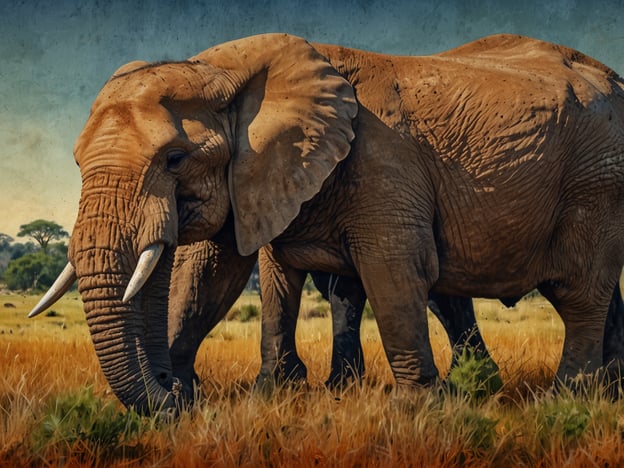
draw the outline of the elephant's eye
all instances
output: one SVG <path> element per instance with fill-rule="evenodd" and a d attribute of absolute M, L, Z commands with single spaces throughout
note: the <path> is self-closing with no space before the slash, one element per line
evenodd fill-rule
<path fill-rule="evenodd" d="M 167 169 L 170 170 L 178 168 L 181 164 L 190 154 L 186 152 L 181 150 L 173 150 L 168 152 L 166 157 L 167 161 Z"/>

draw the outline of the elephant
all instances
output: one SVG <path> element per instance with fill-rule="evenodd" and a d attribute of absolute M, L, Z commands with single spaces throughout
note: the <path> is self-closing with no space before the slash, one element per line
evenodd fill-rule
<path fill-rule="evenodd" d="M 177 246 L 219 237 L 228 238 L 242 257 L 258 254 L 262 280 L 263 320 L 261 376 L 273 373 L 288 353 L 290 318 L 294 316 L 307 270 L 360 278 L 376 319 L 397 392 L 434 384 L 439 378 L 429 341 L 426 310 L 429 292 L 462 297 L 519 297 L 536 287 L 555 307 L 567 329 L 556 379 L 565 383 L 603 367 L 603 337 L 608 311 L 624 261 L 624 82 L 613 70 L 580 52 L 558 45 L 517 35 L 494 35 L 431 56 L 393 56 L 308 41 L 288 34 L 261 34 L 214 46 L 183 62 L 131 62 L 114 73 L 99 93 L 73 151 L 83 180 L 77 218 L 69 246 L 68 265 L 45 301 L 50 302 L 76 276 L 96 354 L 112 390 L 123 403 L 145 413 L 174 411 L 178 400 L 168 345 L 168 289 Z"/>

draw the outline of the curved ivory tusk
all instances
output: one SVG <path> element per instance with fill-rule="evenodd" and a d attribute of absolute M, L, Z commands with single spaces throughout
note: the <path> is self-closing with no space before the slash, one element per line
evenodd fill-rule
<path fill-rule="evenodd" d="M 135 296 L 145 283 L 150 276 L 157 264 L 164 249 L 164 244 L 159 243 L 148 246 L 141 254 L 138 261 L 137 266 L 129 282 L 122 300 L 126 303 Z"/>
<path fill-rule="evenodd" d="M 57 302 L 69 289 L 77 278 L 76 272 L 72 264 L 68 262 L 63 270 L 50 288 L 28 315 L 29 319 L 39 314 Z"/>

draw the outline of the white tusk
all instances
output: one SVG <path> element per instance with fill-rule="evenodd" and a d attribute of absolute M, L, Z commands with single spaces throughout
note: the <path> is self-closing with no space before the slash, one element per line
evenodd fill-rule
<path fill-rule="evenodd" d="M 39 314 L 57 302 L 69 289 L 77 278 L 76 272 L 72 264 L 68 262 L 63 270 L 50 288 L 28 315 L 29 319 Z"/>
<path fill-rule="evenodd" d="M 128 302 L 138 293 L 152 273 L 157 264 L 164 249 L 164 244 L 159 243 L 148 246 L 141 254 L 138 261 L 137 266 L 129 282 L 122 300 L 124 304 Z"/>

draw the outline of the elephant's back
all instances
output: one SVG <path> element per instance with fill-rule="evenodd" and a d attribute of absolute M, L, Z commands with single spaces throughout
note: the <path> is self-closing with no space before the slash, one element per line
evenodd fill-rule
<path fill-rule="evenodd" d="M 426 56 L 404 56 L 388 55 L 337 46 L 313 44 L 354 87 L 360 103 L 374 113 L 391 128 L 417 136 L 424 130 L 416 127 L 428 121 L 440 122 L 450 118 L 464 117 L 471 120 L 485 116 L 501 115 L 507 128 L 514 126 L 518 123 L 507 119 L 522 119 L 535 113 L 558 113 L 578 104 L 594 111 L 601 111 L 594 105 L 601 102 L 605 117 L 614 108 L 624 123 L 624 80 L 613 70 L 596 60 L 574 49 L 523 36 L 500 34 L 477 40 L 442 53 Z"/>
<path fill-rule="evenodd" d="M 466 60 L 470 59 L 487 60 L 501 64 L 517 63 L 521 67 L 531 66 L 532 62 L 553 61 L 570 66 L 577 64 L 594 68 L 609 77 L 618 77 L 617 73 L 597 60 L 577 50 L 561 45 L 520 35 L 504 34 L 497 34 L 482 38 L 438 54 L 435 56 Z"/>
<path fill-rule="evenodd" d="M 454 62 L 472 68 L 483 70 L 487 72 L 506 71 L 510 73 L 516 72 L 522 75 L 534 77 L 534 87 L 544 86 L 550 83 L 559 88 L 570 87 L 579 95 L 579 99 L 585 104 L 598 97 L 616 95 L 618 99 L 624 99 L 624 80 L 614 70 L 595 59 L 577 50 L 564 46 L 520 35 L 500 34 L 482 38 L 434 56 L 446 61 Z"/>

